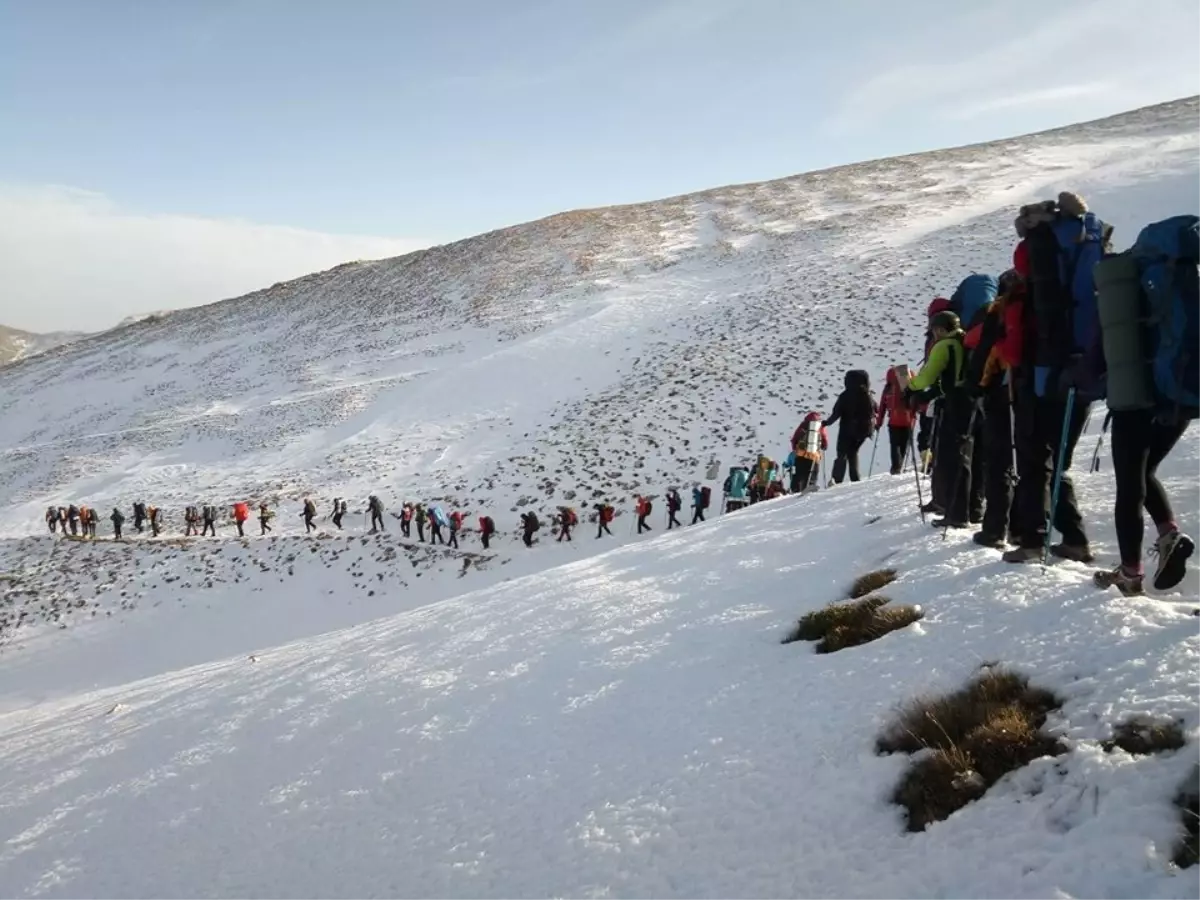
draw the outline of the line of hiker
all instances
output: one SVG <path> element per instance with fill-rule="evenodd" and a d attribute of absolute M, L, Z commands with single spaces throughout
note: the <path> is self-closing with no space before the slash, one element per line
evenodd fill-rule
<path fill-rule="evenodd" d="M 1093 402 L 1106 398 L 1108 411 L 1090 468 L 1098 470 L 1101 445 L 1109 425 L 1116 490 L 1115 519 L 1121 564 L 1093 574 L 1095 585 L 1132 595 L 1143 593 L 1143 508 L 1156 525 L 1154 588 L 1168 591 L 1182 580 L 1195 543 L 1179 530 L 1169 500 L 1155 471 L 1200 412 L 1200 278 L 1200 219 L 1189 214 L 1146 225 L 1128 252 L 1112 253 L 1112 231 L 1078 195 L 1063 192 L 1055 199 L 1022 207 L 1014 223 L 1017 236 L 1011 268 L 997 277 L 975 273 L 964 279 L 949 298 L 935 298 L 927 308 L 925 361 L 915 376 L 905 364 L 889 369 L 881 401 L 876 405 L 864 373 L 847 373 L 845 387 L 825 425 L 841 420 L 833 481 L 840 482 L 845 469 L 858 481 L 858 449 L 887 420 L 892 475 L 903 472 L 907 450 L 921 451 L 921 469 L 931 470 L 929 499 L 920 512 L 937 514 L 934 525 L 948 530 L 978 526 L 974 542 L 1000 551 L 1008 563 L 1044 562 L 1048 555 L 1086 564 L 1095 558 L 1068 473 Z M 1060 543 L 1050 543 L 1054 528 L 1062 535 Z"/>

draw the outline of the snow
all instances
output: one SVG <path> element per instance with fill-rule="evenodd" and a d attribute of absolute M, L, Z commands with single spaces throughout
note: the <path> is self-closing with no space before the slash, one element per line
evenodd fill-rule
<path fill-rule="evenodd" d="M 1196 877 L 1170 865 L 1179 820 L 1171 798 L 1196 761 L 1200 588 L 1194 573 L 1172 594 L 1134 599 L 1093 588 L 1088 566 L 1010 567 L 963 535 L 921 525 L 911 473 L 784 499 L 664 536 L 661 498 L 650 538 L 632 536 L 630 497 L 703 480 L 710 459 L 727 466 L 763 451 L 779 456 L 804 409 L 830 409 L 844 369 L 919 361 L 923 307 L 971 271 L 1007 267 L 1015 205 L 1066 188 L 1079 191 L 1128 244 L 1142 223 L 1193 208 L 1200 191 L 1194 100 L 1057 132 L 622 208 L 572 213 L 395 260 L 344 266 L 240 299 L 138 322 L 0 370 L 0 481 L 11 501 L 0 514 L 0 896 L 1198 896 Z M 958 687 L 988 660 L 1012 665 L 1066 699 L 1047 725 L 1070 749 L 1008 775 L 981 800 L 915 836 L 887 799 L 908 760 L 874 754 L 874 736 L 901 702 Z M 103 510 L 138 498 L 163 506 L 176 536 L 183 504 L 266 498 L 279 506 L 275 535 L 82 543 L 50 538 L 40 524 L 45 505 L 83 501 Z M 800 614 L 841 598 L 853 577 L 886 564 L 901 573 L 886 595 L 925 608 L 923 621 L 865 646 L 826 656 L 779 640 Z M 401 542 L 392 516 L 385 536 L 365 535 L 361 500 L 371 493 L 493 514 L 502 533 L 488 553 L 468 534 L 461 553 Z M 603 540 L 583 521 L 570 544 L 518 545 L 516 512 L 570 503 L 583 510 L 604 496 L 623 512 Z M 1115 724 L 1136 713 L 1182 719 L 1189 745 L 1174 754 L 1137 757 L 1100 748 Z M 1183 529 L 1200 535 L 1200 433 L 1192 428 L 1163 468 Z M 1111 466 L 1074 476 L 1100 565 L 1115 564 Z M 304 537 L 299 511 L 303 496 L 352 498 L 346 532 Z M 1097 407 L 1076 468 L 1090 457 L 1103 411 Z"/>

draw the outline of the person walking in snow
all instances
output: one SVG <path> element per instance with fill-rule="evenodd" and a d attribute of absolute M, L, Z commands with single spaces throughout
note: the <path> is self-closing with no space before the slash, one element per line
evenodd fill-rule
<path fill-rule="evenodd" d="M 480 536 L 483 549 L 487 551 L 490 547 L 490 541 L 492 536 L 495 532 L 494 522 L 491 517 L 486 515 L 480 517 L 479 521 L 480 529 Z"/>
<path fill-rule="evenodd" d="M 833 483 L 842 484 L 849 469 L 850 482 L 858 482 L 860 478 L 858 454 L 862 444 L 874 435 L 874 421 L 877 414 L 877 406 L 870 390 L 869 376 L 864 370 L 849 370 L 844 375 L 844 389 L 837 399 L 830 416 L 822 423 L 822 427 L 827 428 L 840 421 L 836 449 L 836 457 L 832 473 Z"/>
<path fill-rule="evenodd" d="M 749 471 L 746 467 L 734 466 L 730 470 L 723 486 L 723 492 L 725 496 L 725 512 L 732 512 L 745 508 L 749 502 L 748 491 Z"/>
<path fill-rule="evenodd" d="M 258 504 L 258 523 L 262 531 L 259 536 L 270 532 L 271 528 L 271 520 L 276 516 L 265 503 Z"/>
<path fill-rule="evenodd" d="M 669 491 L 666 498 L 668 517 L 668 521 L 667 530 L 671 530 L 676 527 L 682 527 L 677 517 L 682 508 L 682 500 L 677 488 L 672 487 Z"/>
<path fill-rule="evenodd" d="M 49 507 L 45 515 L 45 520 L 49 528 L 50 534 L 55 534 L 57 530 L 58 516 L 58 510 L 54 507 Z"/>
<path fill-rule="evenodd" d="M 402 507 L 400 520 L 402 535 L 405 539 L 411 539 L 411 526 L 414 513 L 412 502 L 405 501 Z"/>
<path fill-rule="evenodd" d="M 428 519 L 429 533 L 429 544 L 446 544 L 442 534 L 442 529 L 444 518 L 444 513 L 440 507 L 434 506 L 429 509 Z"/>
<path fill-rule="evenodd" d="M 535 513 L 531 512 L 521 514 L 521 523 L 523 535 L 523 541 L 526 547 L 532 547 L 534 534 L 540 527 L 540 523 Z"/>
<path fill-rule="evenodd" d="M 705 521 L 705 509 L 707 508 L 709 495 L 707 487 L 695 486 L 692 492 L 692 500 L 693 516 L 690 524 L 694 525 Z"/>
<path fill-rule="evenodd" d="M 343 521 L 348 509 L 348 505 L 346 501 L 340 498 L 335 498 L 334 503 L 334 510 L 331 517 L 331 521 L 339 531 L 343 529 Z"/>
<path fill-rule="evenodd" d="M 459 546 L 457 536 L 462 527 L 462 523 L 465 517 L 465 513 L 458 511 L 453 511 L 449 517 L 449 539 L 448 546 L 457 550 Z"/>
<path fill-rule="evenodd" d="M 143 533 L 143 528 L 146 517 L 146 507 L 144 502 L 138 501 L 133 504 L 133 525 L 138 534 Z"/>
<path fill-rule="evenodd" d="M 198 532 L 199 515 L 195 506 L 191 505 L 185 507 L 185 537 L 190 537 Z"/>
<path fill-rule="evenodd" d="M 67 516 L 71 535 L 75 537 L 78 533 L 78 525 L 79 511 L 77 505 L 71 504 L 67 509 Z"/>
<path fill-rule="evenodd" d="M 385 531 L 382 503 L 376 495 L 370 495 L 368 503 L 368 510 L 371 522 L 370 533 L 375 533 L 378 531 Z"/>
<path fill-rule="evenodd" d="M 571 531 L 576 523 L 577 519 L 575 512 L 572 508 L 565 506 L 560 506 L 559 511 L 558 523 L 559 529 L 558 542 L 562 542 L 564 539 L 568 542 L 572 542 Z"/>
<path fill-rule="evenodd" d="M 924 366 L 910 382 L 905 392 L 906 401 L 912 406 L 940 395 L 943 403 L 943 417 L 939 424 L 938 445 L 935 452 L 939 462 L 933 478 L 942 478 L 947 486 L 943 495 L 949 498 L 945 516 L 933 522 L 935 527 L 952 528 L 965 528 L 969 526 L 969 509 L 972 481 L 972 463 L 969 436 L 975 427 L 974 403 L 964 388 L 965 361 L 964 336 L 958 316 L 949 310 L 936 315 L 931 323 L 936 342 Z"/>
<path fill-rule="evenodd" d="M 248 504 L 244 502 L 236 502 L 233 508 L 233 516 L 239 537 L 244 537 L 244 526 L 249 517 L 249 511 Z"/>
<path fill-rule="evenodd" d="M 203 528 L 201 532 L 201 536 L 207 536 L 211 533 L 212 537 L 216 537 L 215 522 L 217 514 L 216 508 L 211 505 L 205 505 L 202 510 Z"/>
<path fill-rule="evenodd" d="M 651 527 L 646 520 L 652 511 L 652 504 L 650 500 L 638 495 L 635 508 L 637 520 L 637 534 L 640 535 L 645 531 L 650 531 Z"/>
<path fill-rule="evenodd" d="M 122 528 L 125 518 L 118 508 L 114 506 L 110 519 L 113 526 L 114 536 L 114 540 L 118 541 L 122 540 Z"/>
<path fill-rule="evenodd" d="M 302 515 L 306 530 L 307 535 L 317 528 L 315 524 L 315 520 L 317 513 L 317 509 L 314 501 L 309 498 L 305 498 L 303 502 L 303 508 Z"/>
<path fill-rule="evenodd" d="M 881 397 L 875 422 L 875 429 L 877 433 L 882 429 L 885 417 L 887 418 L 891 475 L 901 475 L 910 444 L 915 415 L 903 396 L 903 388 L 915 374 L 906 364 L 889 368 L 885 380 L 885 386 Z"/>
<path fill-rule="evenodd" d="M 597 503 L 594 506 L 598 528 L 597 539 L 600 539 L 606 532 L 610 537 L 613 534 L 609 527 L 615 516 L 615 510 L 610 504 L 604 503 Z"/>
<path fill-rule="evenodd" d="M 425 542 L 425 528 L 428 516 L 425 506 L 418 502 L 415 507 L 413 517 L 416 524 L 418 536 L 418 540 L 421 544 Z"/>

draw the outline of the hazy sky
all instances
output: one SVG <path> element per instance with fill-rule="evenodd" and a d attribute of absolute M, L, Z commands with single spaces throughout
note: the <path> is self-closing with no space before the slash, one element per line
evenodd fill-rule
<path fill-rule="evenodd" d="M 1007 0 L 1003 2 L 840 0 L 200 0 L 189 2 L 131 0 L 0 0 L 0 323 L 36 330 L 107 327 L 129 314 L 217 300 L 350 259 L 386 256 L 568 209 L 650 199 L 726 184 L 766 179 L 847 162 L 1025 133 L 1200 92 L 1200 5 L 1193 0 Z"/>

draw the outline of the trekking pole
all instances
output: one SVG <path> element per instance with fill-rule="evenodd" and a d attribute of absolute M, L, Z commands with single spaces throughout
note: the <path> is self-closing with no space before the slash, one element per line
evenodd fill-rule
<path fill-rule="evenodd" d="M 1101 433 L 1098 439 L 1092 460 L 1090 471 L 1095 472 L 1100 471 L 1100 456 L 1104 440 L 1111 418 L 1111 411 L 1105 418 L 1102 427 Z"/>
<path fill-rule="evenodd" d="M 914 475 L 918 497 L 919 510 L 923 525 L 927 522 L 921 488 L 921 474 L 919 465 L 914 464 Z M 910 450 L 914 455 L 916 452 L 915 430 L 910 432 Z"/>
<path fill-rule="evenodd" d="M 868 473 L 868 479 L 872 476 L 874 464 L 880 436 L 880 431 L 877 427 L 875 435 Z"/>
<path fill-rule="evenodd" d="M 1048 557 L 1063 475 L 1063 471 L 1076 391 L 1075 387 L 1071 387 L 1068 392 L 1058 453 L 1051 494 L 1051 503 L 1046 528 L 1046 535 L 1043 547 L 1042 558 L 1042 566 L 1046 564 Z"/>

